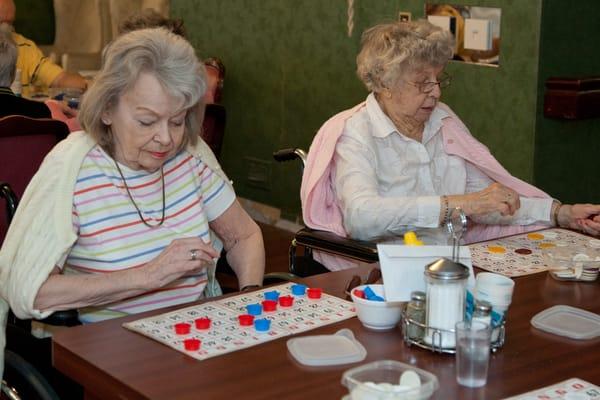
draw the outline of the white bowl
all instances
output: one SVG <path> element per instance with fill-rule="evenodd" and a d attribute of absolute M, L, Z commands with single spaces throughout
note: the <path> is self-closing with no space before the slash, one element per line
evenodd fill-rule
<path fill-rule="evenodd" d="M 393 360 L 381 360 L 359 366 L 351 369 L 345 372 L 342 377 L 342 384 L 347 387 L 350 393 L 347 398 L 353 400 L 422 400 L 429 399 L 439 387 L 439 383 L 437 377 L 433 374 L 410 365 Z M 403 390 L 394 391 L 393 385 L 399 385 L 402 375 L 407 371 L 411 371 L 419 377 L 420 385 L 411 389 L 407 388 Z"/>
<path fill-rule="evenodd" d="M 403 302 L 372 301 L 355 296 L 354 290 L 364 290 L 368 285 L 373 291 L 377 295 L 385 298 L 383 285 L 379 284 L 370 284 L 357 287 L 351 291 L 351 297 L 355 305 L 358 317 L 364 326 L 370 329 L 377 330 L 388 330 L 392 329 L 397 325 L 401 318 Z"/>

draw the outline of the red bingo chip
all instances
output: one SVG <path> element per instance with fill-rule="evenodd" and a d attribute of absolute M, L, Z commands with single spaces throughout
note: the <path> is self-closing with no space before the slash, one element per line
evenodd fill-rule
<path fill-rule="evenodd" d="M 307 290 L 307 294 L 308 298 L 315 299 L 320 299 L 322 294 L 322 289 L 320 288 L 310 288 L 308 289 Z"/>
<path fill-rule="evenodd" d="M 188 323 L 178 323 L 174 325 L 174 329 L 176 334 L 181 334 L 181 335 L 185 334 L 189 334 L 191 329 L 191 325 Z"/>
<path fill-rule="evenodd" d="M 365 294 L 363 290 L 355 289 L 353 292 L 354 296 L 359 298 L 366 299 Z"/>
<path fill-rule="evenodd" d="M 200 349 L 201 344 L 201 340 L 191 338 L 193 339 L 187 339 L 183 341 L 185 350 L 190 351 L 196 351 Z"/>
<path fill-rule="evenodd" d="M 293 304 L 294 298 L 291 296 L 280 296 L 279 299 L 279 305 L 283 307 L 291 307 Z"/>
<path fill-rule="evenodd" d="M 238 318 L 240 326 L 253 326 L 254 319 L 254 315 L 244 314 L 243 315 L 239 315 Z"/>
<path fill-rule="evenodd" d="M 195 320 L 195 325 L 197 329 L 204 330 L 209 329 L 211 324 L 211 319 L 206 317 L 202 317 Z"/>
<path fill-rule="evenodd" d="M 262 306 L 264 311 L 267 312 L 271 311 L 275 311 L 277 307 L 277 301 L 273 300 L 266 300 L 262 301 Z"/>

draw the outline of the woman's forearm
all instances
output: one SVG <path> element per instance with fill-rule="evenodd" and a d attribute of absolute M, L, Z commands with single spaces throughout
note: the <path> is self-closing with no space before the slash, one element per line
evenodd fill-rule
<path fill-rule="evenodd" d="M 236 274 L 240 288 L 250 285 L 262 285 L 263 275 L 264 277 L 265 256 L 264 245 L 261 231 L 257 224 L 255 223 L 236 200 L 230 207 L 217 218 L 210 223 L 211 227 L 224 243 L 224 247 L 227 253 L 227 261 Z"/>
<path fill-rule="evenodd" d="M 264 273 L 265 258 L 264 245 L 262 235 L 258 226 L 256 226 L 256 230 L 250 235 L 236 242 L 234 246 L 227 251 L 227 258 L 228 262 L 236 274 L 240 288 L 250 285 L 262 285 Z"/>
<path fill-rule="evenodd" d="M 148 287 L 138 269 L 121 271 L 105 274 L 94 274 L 76 275 L 55 273 L 50 275 L 40 288 L 34 302 L 34 308 L 41 311 L 50 310 L 56 311 L 110 303 L 146 292 Z"/>

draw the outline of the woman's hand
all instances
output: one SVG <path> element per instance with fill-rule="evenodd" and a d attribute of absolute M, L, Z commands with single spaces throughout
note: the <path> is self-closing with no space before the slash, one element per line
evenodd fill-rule
<path fill-rule="evenodd" d="M 207 244 L 200 238 L 186 238 L 182 239 L 174 239 L 157 257 L 140 269 L 147 282 L 144 283 L 148 290 L 159 288 L 186 274 L 199 271 L 205 268 L 213 262 L 213 259 L 219 256 L 218 252 L 211 246 Z"/>
<path fill-rule="evenodd" d="M 448 196 L 449 204 L 450 208 L 461 207 L 467 216 L 479 216 L 488 215 L 492 213 L 499 213 L 503 216 L 514 215 L 516 211 L 520 208 L 520 203 L 519 194 L 513 190 L 505 186 L 498 183 L 494 183 L 481 191 L 462 195 L 452 196 Z"/>
<path fill-rule="evenodd" d="M 573 205 L 561 205 L 557 217 L 557 222 L 560 227 L 575 229 L 594 236 L 600 236 L 600 205 L 586 204 L 577 204 Z"/>
<path fill-rule="evenodd" d="M 38 292 L 34 301 L 34 308 L 41 310 L 64 310 L 110 303 L 130 297 L 139 295 L 164 286 L 186 274 L 202 270 L 208 266 L 218 254 L 215 249 L 198 238 L 174 239 L 156 258 L 139 268 L 135 268 L 113 272 L 109 274 L 60 274 L 58 266 L 43 284 Z M 195 255 L 192 261 L 192 253 L 193 249 Z"/>

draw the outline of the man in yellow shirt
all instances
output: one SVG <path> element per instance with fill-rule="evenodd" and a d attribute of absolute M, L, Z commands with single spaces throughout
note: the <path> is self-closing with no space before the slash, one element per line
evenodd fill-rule
<path fill-rule="evenodd" d="M 78 88 L 85 90 L 87 84 L 84 78 L 78 74 L 67 72 L 47 58 L 43 54 L 34 42 L 13 31 L 13 39 L 17 45 L 18 51 L 17 69 L 20 69 L 22 86 L 25 91 L 29 90 L 33 87 L 63 87 Z M 12 26 L 14 22 L 16 14 L 16 7 L 13 0 L 0 0 L 0 23 L 8 24 Z"/>

